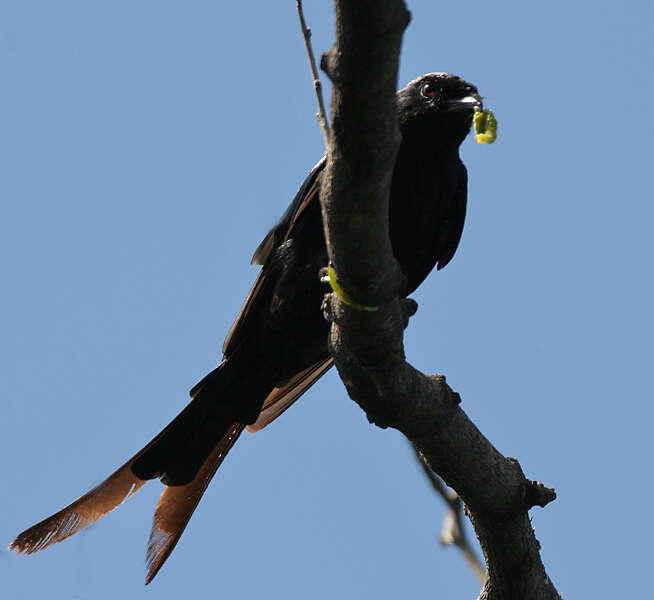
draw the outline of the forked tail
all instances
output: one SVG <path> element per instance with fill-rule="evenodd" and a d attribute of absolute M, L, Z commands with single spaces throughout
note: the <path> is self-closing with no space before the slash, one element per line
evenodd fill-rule
<path fill-rule="evenodd" d="M 152 580 L 174 548 L 214 474 L 248 422 L 253 421 L 271 387 L 262 376 L 248 377 L 249 369 L 239 369 L 225 361 L 193 390 L 194 398 L 184 410 L 153 440 L 99 485 L 65 508 L 23 532 L 12 543 L 9 549 L 28 554 L 42 550 L 69 537 L 92 524 L 113 510 L 145 484 L 148 479 L 159 478 L 167 485 L 160 497 L 155 513 L 147 550 L 147 565 L 146 584 Z"/>

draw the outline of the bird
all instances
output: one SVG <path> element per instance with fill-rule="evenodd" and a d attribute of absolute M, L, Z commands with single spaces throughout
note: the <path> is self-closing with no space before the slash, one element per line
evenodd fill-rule
<path fill-rule="evenodd" d="M 165 485 L 156 508 L 146 554 L 146 585 L 151 582 L 173 550 L 218 467 L 244 430 L 259 431 L 286 410 L 334 364 L 327 346 L 329 325 L 322 315 L 321 301 L 328 290 L 318 274 L 328 263 L 319 198 L 326 162 L 324 156 L 309 173 L 286 211 L 256 249 L 251 262 L 262 269 L 224 341 L 222 362 L 190 390 L 191 402 L 157 436 L 96 487 L 66 507 L 19 534 L 9 548 L 29 555 L 67 538 L 105 516 L 152 479 L 159 479 Z M 397 92 L 396 103 L 401 139 L 393 171 L 389 204 L 389 231 L 393 252 L 405 277 L 402 297 L 410 295 L 436 266 L 439 271 L 450 262 L 459 244 L 465 220 L 467 197 L 467 172 L 458 150 L 470 130 L 475 110 L 482 110 L 482 98 L 476 86 L 455 75 L 437 72 L 419 76 Z"/>

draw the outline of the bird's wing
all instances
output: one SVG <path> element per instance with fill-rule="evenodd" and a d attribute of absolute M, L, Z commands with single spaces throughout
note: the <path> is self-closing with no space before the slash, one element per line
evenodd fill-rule
<path fill-rule="evenodd" d="M 463 230 L 466 212 L 467 196 L 467 172 L 465 166 L 460 161 L 460 172 L 457 185 L 452 202 L 447 211 L 443 214 L 439 228 L 437 242 L 439 250 L 438 264 L 437 269 L 439 270 L 446 266 L 454 255 L 457 249 Z"/>
<path fill-rule="evenodd" d="M 304 181 L 290 204 L 276 225 L 272 228 L 259 245 L 255 251 L 251 261 L 252 265 L 265 265 L 266 262 L 272 250 L 288 238 L 288 234 L 299 214 L 301 214 L 307 203 L 314 195 L 312 189 L 315 193 L 314 185 L 319 175 L 324 169 L 327 160 L 324 156 L 312 169 Z"/>
<path fill-rule="evenodd" d="M 310 387 L 333 365 L 333 358 L 329 357 L 300 372 L 293 377 L 282 386 L 274 388 L 272 392 L 268 395 L 263 404 L 262 409 L 256 422 L 251 425 L 247 426 L 247 431 L 253 433 L 262 429 L 273 421 L 288 408 Z"/>
<path fill-rule="evenodd" d="M 252 309 L 257 305 L 257 301 L 262 299 L 265 295 L 261 293 L 265 286 L 271 283 L 268 271 L 265 266 L 260 272 L 241 309 L 236 318 L 225 339 L 222 350 L 224 356 L 230 355 L 238 344 L 239 339 L 247 324 L 252 314 L 257 314 Z M 196 388 L 202 384 L 201 380 L 190 392 L 190 396 L 194 397 Z"/>
<path fill-rule="evenodd" d="M 205 461 L 191 482 L 178 486 L 167 486 L 161 495 L 154 517 L 146 558 L 147 567 L 146 584 L 152 580 L 176 545 L 205 490 L 222 461 L 246 426 L 236 421 Z M 311 171 L 280 221 L 267 235 L 254 253 L 252 263 L 264 265 L 225 340 L 222 352 L 227 356 L 235 352 L 247 330 L 250 318 L 258 313 L 259 303 L 268 299 L 267 286 L 276 284 L 273 273 L 275 266 L 270 258 L 275 248 L 292 236 L 295 224 L 307 206 L 316 201 L 319 190 L 319 176 L 324 168 L 324 158 Z M 287 408 L 333 364 L 332 358 L 328 358 L 299 373 L 282 386 L 272 391 L 266 399 L 258 420 L 252 426 L 253 430 L 260 429 L 273 420 Z M 191 396 L 195 398 L 212 379 L 215 374 L 215 369 L 191 390 Z"/>
<path fill-rule="evenodd" d="M 269 260 L 274 249 L 292 236 L 295 224 L 309 205 L 318 201 L 320 186 L 320 175 L 325 167 L 326 159 L 322 158 L 313 168 L 303 183 L 295 197 L 276 226 L 268 233 L 255 252 L 252 260 L 252 264 L 259 264 L 263 266 L 235 321 L 225 339 L 222 351 L 225 356 L 229 355 L 239 343 L 242 333 L 248 329 L 247 325 L 251 316 L 257 313 L 258 302 L 264 299 L 266 295 L 263 291 L 268 284 L 274 284 L 269 276 L 273 266 L 271 261 Z"/>

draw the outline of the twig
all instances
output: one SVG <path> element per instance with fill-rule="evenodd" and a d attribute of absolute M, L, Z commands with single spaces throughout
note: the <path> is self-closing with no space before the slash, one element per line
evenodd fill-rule
<path fill-rule="evenodd" d="M 322 85 L 318 73 L 314 55 L 311 43 L 311 30 L 306 24 L 303 11 L 302 0 L 297 0 L 296 5 L 309 62 L 310 67 L 313 80 L 314 89 L 317 97 L 318 112 L 316 116 L 321 128 L 325 143 L 326 150 L 329 147 L 330 133 L 322 92 Z"/>
<path fill-rule="evenodd" d="M 434 490 L 444 500 L 448 507 L 448 512 L 445 517 L 440 540 L 443 545 L 454 545 L 460 549 L 466 561 L 473 571 L 478 580 L 483 584 L 486 578 L 486 573 L 484 567 L 473 550 L 468 540 L 462 520 L 463 504 L 459 496 L 454 490 L 448 489 L 444 483 L 431 469 L 416 446 L 412 444 L 417 459 Z"/>

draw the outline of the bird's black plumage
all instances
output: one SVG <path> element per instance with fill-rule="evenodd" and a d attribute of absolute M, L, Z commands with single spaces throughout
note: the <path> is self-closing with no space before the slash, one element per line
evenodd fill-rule
<path fill-rule="evenodd" d="M 20 534 L 11 546 L 15 551 L 36 552 L 77 532 L 108 513 L 150 479 L 159 478 L 167 485 L 157 507 L 149 543 L 147 583 L 152 579 L 174 547 L 218 466 L 245 427 L 255 431 L 265 426 L 287 408 L 333 364 L 327 349 L 328 326 L 319 310 L 325 289 L 319 280 L 319 270 L 328 263 L 318 198 L 325 164 L 324 158 L 314 167 L 283 216 L 255 251 L 252 262 L 263 266 L 253 288 L 226 339 L 222 363 L 191 390 L 192 402 L 153 440 L 99 486 L 63 510 Z M 482 105 L 476 87 L 457 77 L 442 73 L 433 73 L 417 78 L 397 93 L 397 107 L 402 138 L 393 173 L 390 200 L 390 236 L 393 250 L 407 280 L 405 295 L 411 293 L 435 266 L 444 267 L 453 257 L 462 232 L 466 209 L 467 173 L 457 150 L 470 129 L 474 108 Z"/>

